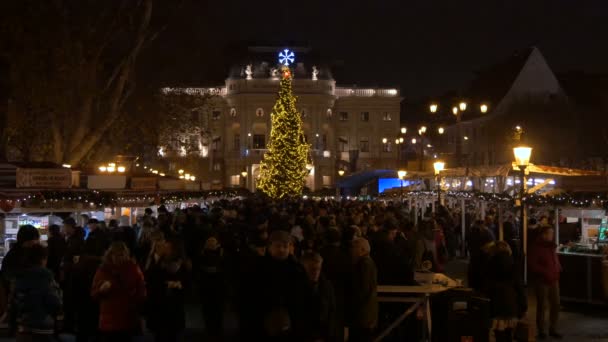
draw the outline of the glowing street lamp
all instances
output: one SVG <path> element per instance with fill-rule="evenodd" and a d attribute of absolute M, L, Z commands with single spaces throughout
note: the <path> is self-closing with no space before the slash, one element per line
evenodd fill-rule
<path fill-rule="evenodd" d="M 107 171 L 107 167 L 105 166 L 99 166 L 99 168 L 98 168 L 100 172 L 105 172 Z"/>
<path fill-rule="evenodd" d="M 400 199 L 402 203 L 403 201 L 403 181 L 407 174 L 407 171 L 403 170 L 399 170 L 397 173 L 399 178 L 401 182 L 400 191 Z"/>
<path fill-rule="evenodd" d="M 178 172 L 180 175 L 184 174 L 184 170 L 183 169 L 179 169 L 181 170 L 178 170 Z"/>
<path fill-rule="evenodd" d="M 438 109 L 438 105 L 436 104 L 431 104 L 429 107 L 431 113 L 436 113 Z"/>
<path fill-rule="evenodd" d="M 191 176 L 190 179 L 191 181 L 195 181 L 196 179 L 196 177 L 195 176 Z"/>
<path fill-rule="evenodd" d="M 114 163 L 110 163 L 108 167 L 106 169 L 108 173 L 112 173 L 116 171 L 116 168 Z"/>
<path fill-rule="evenodd" d="M 401 134 L 406 134 L 407 132 L 407 128 L 405 127 L 401 127 Z"/>
<path fill-rule="evenodd" d="M 441 135 L 442 134 L 444 134 L 445 129 L 443 127 L 439 127 L 438 129 L 438 133 Z"/>
<path fill-rule="evenodd" d="M 427 127 L 425 126 L 421 126 L 420 128 L 420 132 L 423 134 L 426 133 Z"/>
<path fill-rule="evenodd" d="M 400 143 L 403 143 L 404 142 L 404 138 L 402 137 L 400 137 L 399 140 Z"/>
<path fill-rule="evenodd" d="M 458 115 L 459 109 L 458 111 L 458 107 L 454 106 L 452 109 L 452 113 L 455 115 Z"/>
<path fill-rule="evenodd" d="M 124 173 L 126 170 L 127 169 L 123 166 L 119 166 L 118 165 L 117 170 L 119 173 Z"/>
<path fill-rule="evenodd" d="M 345 171 L 341 169 L 339 171 L 338 169 L 338 174 L 341 178 L 345 173 Z"/>
<path fill-rule="evenodd" d="M 480 108 L 481 113 L 486 113 L 488 110 L 488 106 L 486 104 L 482 104 L 481 103 Z"/>
<path fill-rule="evenodd" d="M 416 138 L 412 138 L 411 142 L 412 144 L 416 144 L 417 142 Z"/>
<path fill-rule="evenodd" d="M 461 102 L 460 101 L 459 106 L 460 111 L 466 111 L 467 107 L 467 103 L 465 102 Z"/>
<path fill-rule="evenodd" d="M 437 186 L 437 191 L 438 203 L 443 206 L 443 203 L 441 197 L 441 181 L 440 172 L 444 170 L 445 164 L 443 161 L 436 161 L 433 165 L 435 173 Z"/>
<path fill-rule="evenodd" d="M 388 138 L 382 138 L 382 143 L 385 144 L 386 144 L 388 140 L 386 139 Z"/>
<path fill-rule="evenodd" d="M 532 151 L 532 147 L 522 146 L 518 146 L 513 149 L 515 160 L 516 165 L 525 168 L 527 168 L 529 164 Z"/>
<path fill-rule="evenodd" d="M 527 261 L 527 225 L 525 213 L 525 207 L 523 199 L 526 192 L 526 184 L 525 175 L 526 169 L 529 165 L 532 151 L 532 148 L 527 146 L 518 146 L 513 148 L 515 163 L 520 168 L 520 194 L 519 198 L 520 202 L 520 234 L 522 245 L 520 246 L 524 263 Z M 527 280 L 527 273 L 525 269 L 523 271 L 524 284 Z"/>
<path fill-rule="evenodd" d="M 400 142 L 399 138 L 396 138 L 395 140 L 395 144 L 397 144 L 397 146 Z"/>
<path fill-rule="evenodd" d="M 241 174 L 242 177 L 245 178 L 246 178 L 248 173 L 246 172 L 248 171 L 242 171 Z"/>

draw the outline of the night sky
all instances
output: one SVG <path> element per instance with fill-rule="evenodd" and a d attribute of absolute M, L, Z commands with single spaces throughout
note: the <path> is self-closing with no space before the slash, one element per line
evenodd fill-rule
<path fill-rule="evenodd" d="M 186 4 L 154 43 L 143 54 L 140 76 L 148 85 L 165 84 L 213 85 L 222 83 L 239 50 L 249 45 L 308 45 L 332 67 L 339 85 L 354 84 L 400 87 L 406 101 L 464 88 L 476 71 L 506 59 L 517 50 L 536 45 L 556 72 L 579 70 L 600 73 L 608 73 L 608 0 L 490 0 L 460 1 L 360 0 L 254 1 L 223 0 L 214 2 L 186 0 Z"/>

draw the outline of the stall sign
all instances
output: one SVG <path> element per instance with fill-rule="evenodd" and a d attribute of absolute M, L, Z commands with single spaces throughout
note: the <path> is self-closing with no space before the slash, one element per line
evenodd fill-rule
<path fill-rule="evenodd" d="M 157 184 L 157 178 L 153 177 L 135 177 L 131 178 L 131 189 L 136 190 L 156 190 Z"/>
<path fill-rule="evenodd" d="M 18 225 L 20 226 L 27 225 L 31 225 L 38 229 L 47 229 L 48 227 L 48 217 L 38 217 L 26 216 L 23 216 L 19 217 Z"/>
<path fill-rule="evenodd" d="M 185 182 L 182 180 L 163 179 L 159 179 L 159 188 L 162 190 L 184 190 L 185 188 Z"/>
<path fill-rule="evenodd" d="M 18 168 L 16 171 L 16 188 L 70 188 L 72 184 L 72 175 L 71 170 L 65 168 L 59 169 L 42 169 Z"/>
<path fill-rule="evenodd" d="M 120 175 L 88 175 L 88 189 L 124 189 L 126 186 L 126 176 Z"/>

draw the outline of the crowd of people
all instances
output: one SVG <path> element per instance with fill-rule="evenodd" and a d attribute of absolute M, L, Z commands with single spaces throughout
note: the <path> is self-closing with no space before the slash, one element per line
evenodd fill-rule
<path fill-rule="evenodd" d="M 219 201 L 204 207 L 196 206 L 170 211 L 162 205 L 154 212 L 148 208 L 132 227 L 125 216 L 105 223 L 86 217 L 65 217 L 62 227 L 51 225 L 45 246 L 40 243 L 38 230 L 30 225 L 20 227 L 16 243 L 4 258 L 1 271 L 6 309 L 5 319 L 18 341 L 50 341 L 61 332 L 73 333 L 79 341 L 131 341 L 134 336 L 150 332 L 158 342 L 183 340 L 188 309 L 193 301 L 200 307 L 208 340 L 221 340 L 229 336 L 244 341 L 370 341 L 391 312 L 378 304 L 377 285 L 415 285 L 414 271 L 424 267 L 441 273 L 446 262 L 457 255 L 461 247 L 459 219 L 443 206 L 434 213 L 425 212 L 415 221 L 405 205 L 390 202 L 326 201 L 307 200 L 272 202 L 250 198 Z M 491 298 L 497 341 L 508 341 L 515 321 L 526 311 L 525 298 L 517 273 L 517 258 L 508 242 L 495 241 L 490 222 L 470 220 L 467 244 L 470 256 L 469 285 Z M 237 329 L 226 329 L 226 317 L 237 322 Z M 551 296 L 555 289 L 547 286 L 538 289 Z M 417 338 L 418 328 L 407 333 L 413 341 Z M 557 318 L 552 311 L 550 330 Z M 79 226 L 76 219 L 87 224 Z"/>

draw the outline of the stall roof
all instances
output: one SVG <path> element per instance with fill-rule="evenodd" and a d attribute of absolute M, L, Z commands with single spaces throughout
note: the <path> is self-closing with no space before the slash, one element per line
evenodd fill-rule
<path fill-rule="evenodd" d="M 511 170 L 520 171 L 517 167 L 512 164 L 500 164 L 502 165 L 488 166 L 483 166 L 452 168 L 442 171 L 441 175 L 445 177 L 487 177 L 508 176 Z M 530 164 L 527 170 L 532 174 L 536 174 L 555 175 L 573 177 L 580 176 L 600 176 L 603 174 L 598 171 L 587 170 L 550 166 Z"/>

